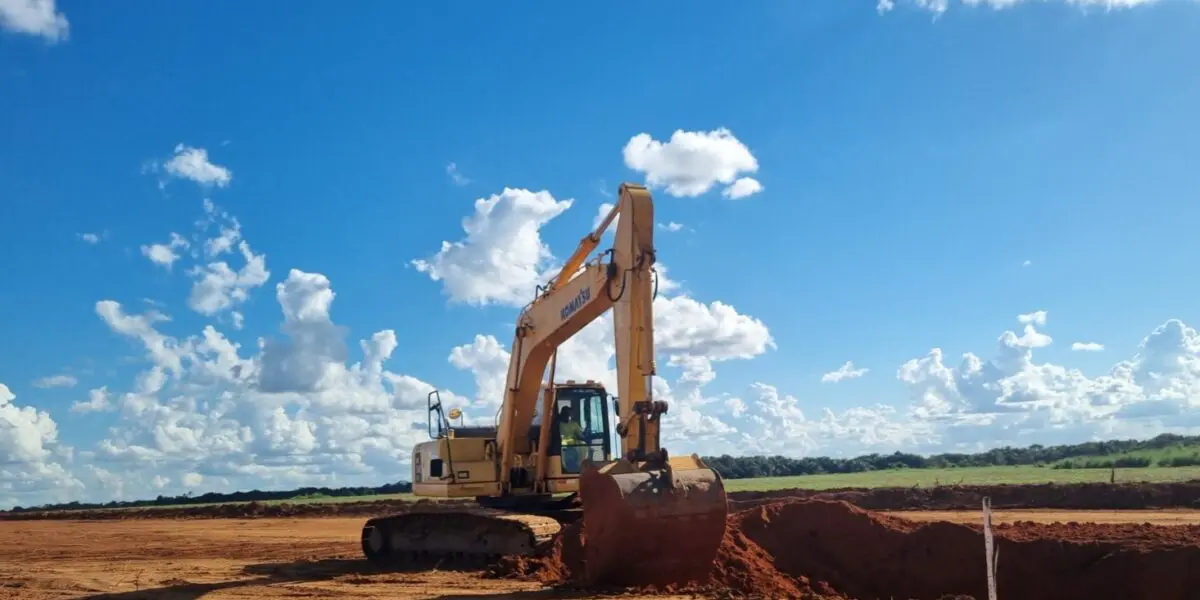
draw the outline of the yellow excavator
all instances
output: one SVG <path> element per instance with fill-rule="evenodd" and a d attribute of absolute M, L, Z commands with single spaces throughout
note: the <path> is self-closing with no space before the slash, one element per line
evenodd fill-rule
<path fill-rule="evenodd" d="M 674 577 L 684 580 L 708 573 L 725 532 L 727 501 L 722 479 L 696 455 L 670 456 L 660 442 L 660 424 L 668 403 L 653 398 L 651 382 L 655 372 L 652 300 L 657 290 L 653 200 L 642 184 L 622 183 L 617 203 L 603 221 L 584 238 L 558 275 L 538 290 L 535 299 L 521 311 L 515 328 L 504 396 L 495 427 L 461 426 L 461 410 L 452 408 L 448 419 L 436 390 L 428 400 L 430 441 L 416 445 L 412 457 L 412 490 L 417 497 L 475 499 L 464 509 L 460 503 L 368 519 L 362 530 L 362 550 L 368 559 L 382 563 L 412 560 L 486 560 L 501 556 L 534 554 L 566 524 L 582 518 L 587 582 L 634 585 Z M 613 398 L 600 382 L 554 381 L 558 347 L 611 308 L 613 312 L 618 394 Z M 613 248 L 589 259 L 612 222 L 617 221 Z M 613 432 L 620 450 L 613 452 Z"/>

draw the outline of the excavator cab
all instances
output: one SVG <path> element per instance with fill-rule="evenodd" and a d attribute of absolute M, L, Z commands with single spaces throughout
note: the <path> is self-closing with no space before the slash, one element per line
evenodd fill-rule
<path fill-rule="evenodd" d="M 569 380 L 565 385 L 558 386 L 555 394 L 552 438 L 557 444 L 552 444 L 549 450 L 550 457 L 557 457 L 563 476 L 579 476 L 585 463 L 604 463 L 612 458 L 612 444 L 609 396 L 604 388 L 597 384 L 579 385 Z"/>

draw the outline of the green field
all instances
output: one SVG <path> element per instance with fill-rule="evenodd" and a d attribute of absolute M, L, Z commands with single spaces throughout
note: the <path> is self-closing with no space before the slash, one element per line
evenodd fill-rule
<path fill-rule="evenodd" d="M 1024 466 L 999 466 L 995 467 L 971 467 L 940 469 L 903 469 L 844 474 L 812 475 L 789 477 L 725 480 L 727 491 L 765 491 L 796 488 L 813 489 L 827 489 L 847 487 L 873 488 L 878 487 L 904 487 L 966 484 L 971 485 L 1104 482 L 1110 481 L 1110 471 L 1106 469 L 1052 469 L 1048 467 Z M 1116 482 L 1164 482 L 1200 479 L 1200 467 L 1149 468 L 1116 469 Z"/>

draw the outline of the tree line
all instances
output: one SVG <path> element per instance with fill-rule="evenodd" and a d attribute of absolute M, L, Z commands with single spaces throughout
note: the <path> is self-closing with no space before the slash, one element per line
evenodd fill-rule
<path fill-rule="evenodd" d="M 58 510 L 132 508 L 142 507 L 188 505 L 279 500 L 292 500 L 327 497 L 349 497 L 406 493 L 411 492 L 412 483 L 403 481 L 375 487 L 360 486 L 335 488 L 319 487 L 305 487 L 291 490 L 275 491 L 249 490 L 226 493 L 210 492 L 195 496 L 190 492 L 176 496 L 166 496 L 160 495 L 153 499 L 130 501 L 113 501 L 102 503 L 71 502 L 30 507 L 15 506 L 11 512 Z"/>
<path fill-rule="evenodd" d="M 1116 440 L 1052 446 L 1034 445 L 1022 448 L 1004 447 L 977 453 L 945 453 L 926 456 L 900 452 L 888 454 L 867 454 L 851 458 L 814 457 L 794 458 L 779 456 L 729 456 L 707 457 L 702 459 L 725 479 L 732 479 L 849 473 L 883 470 L 1030 465 L 1049 465 L 1055 468 L 1111 468 L 1151 466 L 1151 459 L 1138 457 L 1111 457 L 1129 452 L 1162 449 L 1179 446 L 1200 446 L 1200 437 L 1163 434 L 1148 440 Z M 411 483 L 403 481 L 376 487 L 308 487 L 283 491 L 241 491 L 229 493 L 211 492 L 199 495 L 159 496 L 151 500 L 92 503 L 73 502 L 32 507 L 15 507 L 13 511 L 126 508 L 295 499 L 325 497 L 368 496 L 411 492 Z M 1159 459 L 1158 466 L 1184 466 L 1200 464 L 1200 454 Z"/>
<path fill-rule="evenodd" d="M 900 452 L 885 454 L 873 453 L 850 458 L 811 457 L 791 458 L 780 456 L 710 457 L 702 459 L 724 478 L 729 479 L 851 473 L 906 468 L 912 469 L 1034 465 L 1052 465 L 1057 468 L 1149 467 L 1151 459 L 1136 457 L 1100 458 L 1124 453 L 1200 444 L 1200 436 L 1185 436 L 1173 434 L 1163 434 L 1148 440 L 1114 440 L 1050 446 L 1037 444 L 1026 447 L 1003 447 L 977 453 L 945 453 L 926 456 Z M 1159 461 L 1160 466 L 1186 466 L 1200 463 L 1200 458 L 1180 456 Z"/>

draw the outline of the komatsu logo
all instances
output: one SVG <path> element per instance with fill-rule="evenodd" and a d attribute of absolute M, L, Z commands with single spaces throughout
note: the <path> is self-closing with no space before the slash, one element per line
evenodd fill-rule
<path fill-rule="evenodd" d="M 560 312 L 561 320 L 565 320 L 572 315 L 587 302 L 590 300 L 590 288 L 584 288 L 562 308 Z"/>

